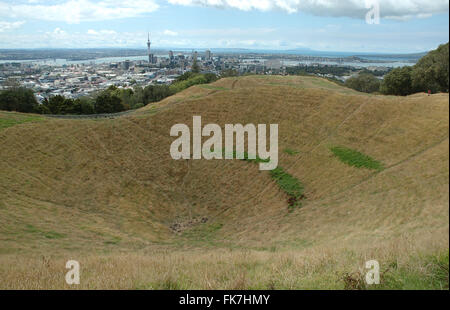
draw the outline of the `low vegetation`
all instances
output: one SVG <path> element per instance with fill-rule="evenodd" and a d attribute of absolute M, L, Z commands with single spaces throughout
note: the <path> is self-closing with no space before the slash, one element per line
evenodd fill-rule
<path fill-rule="evenodd" d="M 37 112 L 38 103 L 36 99 L 32 90 L 22 87 L 16 87 L 0 91 L 0 110 L 11 111 L 15 111 L 19 112 L 30 113 Z"/>
<path fill-rule="evenodd" d="M 380 86 L 380 90 L 383 94 L 390 95 L 397 95 L 404 96 L 419 92 L 427 92 L 436 93 L 441 92 L 448 93 L 449 77 L 449 43 L 441 45 L 436 49 L 430 52 L 419 60 L 414 66 L 407 66 L 394 69 L 385 76 Z"/>
<path fill-rule="evenodd" d="M 356 90 L 361 92 L 370 93 L 378 92 L 380 88 L 381 81 L 378 79 L 373 75 L 369 73 L 362 73 L 364 74 L 359 74 L 356 76 L 350 78 L 345 81 L 345 86 Z"/>
<path fill-rule="evenodd" d="M 173 94 L 181 91 L 194 85 L 203 84 L 207 84 L 213 82 L 217 80 L 217 76 L 214 74 L 210 73 L 202 74 L 191 71 L 185 73 L 176 79 L 176 81 L 172 84 L 169 87 Z"/>
<path fill-rule="evenodd" d="M 36 116 L 31 116 L 23 114 L 15 114 L 4 112 L 0 112 L 0 130 L 5 128 L 12 127 L 12 126 L 24 123 L 42 121 L 43 119 L 42 117 Z"/>
<path fill-rule="evenodd" d="M 287 148 L 283 150 L 283 152 L 289 155 L 297 155 L 299 152 L 295 150 L 288 148 Z"/>
<path fill-rule="evenodd" d="M 194 85 L 211 83 L 217 80 L 216 74 L 207 73 L 205 74 L 199 73 L 187 72 L 181 76 L 171 85 L 149 85 L 145 87 L 137 86 L 133 88 L 121 88 L 114 86 L 88 96 L 75 99 L 67 98 L 61 95 L 52 96 L 45 99 L 40 105 L 37 101 L 32 90 L 15 86 L 0 92 L 0 110 L 13 111 L 29 113 L 65 115 L 85 115 L 94 114 L 115 113 L 140 108 L 150 103 L 161 101 L 165 98 Z"/>
<path fill-rule="evenodd" d="M 330 147 L 331 152 L 343 162 L 351 166 L 359 168 L 364 168 L 378 170 L 384 169 L 382 163 L 358 151 L 348 148 L 340 146 Z"/>
<path fill-rule="evenodd" d="M 442 290 L 449 290 L 449 253 L 448 252 L 440 252 L 430 255 L 418 255 L 411 258 L 409 264 L 400 264 L 394 259 L 382 265 L 383 270 L 380 270 L 380 283 L 377 285 L 368 285 L 365 280 L 365 274 L 361 271 L 356 271 L 352 273 L 344 272 L 341 277 L 345 289 L 350 290 Z M 420 269 L 414 268 L 414 264 L 422 267 Z"/>
<path fill-rule="evenodd" d="M 377 170 L 382 170 L 384 165 L 378 161 L 362 153 L 352 149 L 340 146 L 330 147 L 331 152 L 343 162 L 351 166 L 359 168 L 365 168 Z"/>
<path fill-rule="evenodd" d="M 386 95 L 393 95 L 404 96 L 420 92 L 427 92 L 436 93 L 441 92 L 448 93 L 449 77 L 449 42 L 440 46 L 423 57 L 413 66 L 406 66 L 397 68 L 390 70 L 384 77 L 382 81 L 375 76 L 380 76 L 380 72 L 375 71 L 361 70 L 354 76 L 346 80 L 345 86 L 361 92 L 371 93 L 375 93 L 379 92 Z M 330 71 L 332 74 L 339 75 L 354 73 L 355 69 L 351 70 L 343 70 L 346 68 L 341 68 L 341 70 L 330 70 L 325 66 L 322 71 L 326 72 Z M 293 71 L 298 74 L 306 73 L 303 68 L 302 70 Z"/>
<path fill-rule="evenodd" d="M 301 199 L 305 198 L 304 193 L 304 187 L 299 180 L 290 174 L 285 171 L 282 167 L 278 166 L 278 167 L 270 171 L 270 175 L 276 182 L 281 189 L 288 195 L 288 199 L 289 207 L 292 208 L 297 207 L 301 207 Z"/>

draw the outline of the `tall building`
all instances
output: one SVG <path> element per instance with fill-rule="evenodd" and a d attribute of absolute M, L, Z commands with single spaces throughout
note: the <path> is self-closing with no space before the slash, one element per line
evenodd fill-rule
<path fill-rule="evenodd" d="M 151 44 L 149 36 L 149 32 L 148 34 L 148 39 L 147 43 L 148 51 L 149 62 L 150 64 L 154 63 L 154 56 L 151 52 Z"/>
<path fill-rule="evenodd" d="M 125 60 L 125 61 L 121 63 L 121 65 L 124 70 L 128 70 L 129 69 L 131 65 L 131 61 L 129 60 Z"/>
<path fill-rule="evenodd" d="M 212 54 L 210 50 L 206 50 L 206 58 L 205 56 L 206 60 L 211 60 L 212 56 Z"/>
<path fill-rule="evenodd" d="M 173 51 L 169 51 L 169 58 L 171 61 L 175 58 L 174 57 Z"/>

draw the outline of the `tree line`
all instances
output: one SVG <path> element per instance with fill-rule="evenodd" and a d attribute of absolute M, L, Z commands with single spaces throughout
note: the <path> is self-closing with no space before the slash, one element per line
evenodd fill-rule
<path fill-rule="evenodd" d="M 419 92 L 429 92 L 433 93 L 449 91 L 449 42 L 440 46 L 435 50 L 431 51 L 423 57 L 413 66 L 406 66 L 393 69 L 386 75 L 383 80 L 379 80 L 372 74 L 365 72 L 359 74 L 346 80 L 345 85 L 350 88 L 363 92 L 371 93 L 375 92 L 379 92 L 386 95 L 399 95 L 404 96 Z"/>
<path fill-rule="evenodd" d="M 217 80 L 217 76 L 211 73 L 187 72 L 179 77 L 170 85 L 149 85 L 145 87 L 136 86 L 132 89 L 128 88 L 126 89 L 113 86 L 89 96 L 86 96 L 75 99 L 67 98 L 61 95 L 52 96 L 46 99 L 39 105 L 32 90 L 22 87 L 15 86 L 0 92 L 0 110 L 14 111 L 27 113 L 50 114 L 63 115 L 67 114 L 74 115 L 100 114 L 107 113 L 115 113 L 133 109 L 137 109 L 153 102 L 157 102 L 163 99 L 187 88 L 193 85 L 210 83 Z"/>

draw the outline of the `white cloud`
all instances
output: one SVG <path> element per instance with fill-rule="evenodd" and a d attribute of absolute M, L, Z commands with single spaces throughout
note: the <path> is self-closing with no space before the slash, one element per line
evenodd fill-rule
<path fill-rule="evenodd" d="M 69 23 L 78 23 L 86 21 L 97 21 L 136 17 L 157 10 L 158 6 L 154 0 L 103 0 L 99 2 L 91 0 L 65 0 L 61 1 L 48 3 L 34 2 L 19 3 L 15 2 L 11 3 L 0 1 L 0 16 L 28 19 L 34 19 L 50 21 L 61 21 Z"/>
<path fill-rule="evenodd" d="M 416 17 L 423 18 L 432 14 L 439 13 L 448 13 L 450 3 L 446 0 L 387 0 L 340 0 L 167 0 L 169 3 L 188 6 L 208 6 L 222 8 L 232 8 L 245 11 L 254 10 L 266 11 L 273 10 L 282 10 L 289 13 L 304 12 L 320 16 L 348 17 L 357 18 L 364 18 L 368 10 L 366 3 L 372 3 L 378 1 L 380 8 L 381 17 L 387 17 L 393 19 L 402 19 Z"/>
<path fill-rule="evenodd" d="M 116 34 L 116 31 L 110 30 L 102 30 L 98 31 L 90 29 L 87 32 L 87 34 L 92 35 L 112 35 Z"/>
<path fill-rule="evenodd" d="M 63 30 L 59 28 L 55 28 L 53 32 L 53 34 L 58 35 L 63 35 L 67 33 Z"/>
<path fill-rule="evenodd" d="M 177 32 L 169 30 L 165 30 L 163 33 L 164 35 L 169 36 L 177 36 L 178 34 Z"/>
<path fill-rule="evenodd" d="M 25 23 L 24 21 L 8 22 L 0 21 L 0 32 L 2 32 L 18 28 Z"/>
<path fill-rule="evenodd" d="M 212 29 L 180 30 L 178 37 L 164 36 L 162 31 L 152 33 L 152 48 L 156 49 L 163 48 L 224 48 L 287 49 L 305 47 L 317 50 L 368 52 L 417 52 L 433 49 L 443 42 L 442 38 L 448 37 L 448 33 L 444 28 L 441 32 L 427 31 L 394 31 L 387 33 L 381 30 L 371 33 L 369 41 L 365 32 L 353 33 L 332 25 L 319 28 L 313 25 L 300 28 L 293 28 L 285 29 L 281 32 L 275 31 L 269 28 L 256 28 L 244 30 L 223 28 Z M 119 32 L 109 35 L 99 35 L 107 30 L 93 30 L 97 35 L 90 34 L 86 31 L 80 32 L 72 32 L 67 28 L 60 27 L 47 32 L 25 33 L 0 32 L 0 48 L 80 48 L 117 47 L 146 49 L 147 32 Z"/>
<path fill-rule="evenodd" d="M 169 3 L 186 6 L 205 6 L 221 8 L 231 8 L 245 11 L 256 10 L 262 11 L 279 10 L 291 13 L 304 12 L 320 16 L 326 16 L 364 18 L 367 12 L 366 3 L 379 2 L 381 17 L 390 19 L 403 20 L 414 18 L 425 18 L 437 13 L 448 13 L 450 3 L 446 0 L 320 0 L 165 0 Z M 46 1 L 38 0 L 20 0 L 14 1 L 0 0 L 0 17 L 8 18 L 52 21 L 60 21 L 73 24 L 88 21 L 98 21 L 137 17 L 155 11 L 160 7 L 156 2 L 164 0 L 53 0 Z M 167 35 L 172 32 L 169 29 Z"/>

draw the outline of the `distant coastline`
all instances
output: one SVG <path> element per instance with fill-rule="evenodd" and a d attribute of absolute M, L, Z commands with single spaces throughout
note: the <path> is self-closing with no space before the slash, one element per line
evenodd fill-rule
<path fill-rule="evenodd" d="M 269 50 L 229 49 L 211 49 L 214 55 L 218 56 L 235 55 L 244 55 L 249 58 L 272 59 L 280 58 L 288 65 L 308 64 L 315 63 L 334 65 L 345 65 L 361 67 L 376 66 L 396 67 L 408 65 L 414 65 L 425 53 L 403 54 L 387 54 L 339 52 L 326 52 L 310 50 L 287 50 L 283 51 Z M 146 49 L 0 49 L 0 63 L 36 63 L 42 65 L 55 65 L 90 64 L 88 63 L 96 64 L 112 62 L 121 62 L 127 60 L 137 61 L 141 60 L 145 62 L 148 58 Z M 159 57 L 165 58 L 168 56 L 169 49 L 155 49 L 153 53 Z M 193 49 L 173 49 L 174 52 L 188 55 L 191 54 Z M 198 49 L 200 55 L 204 49 Z"/>

